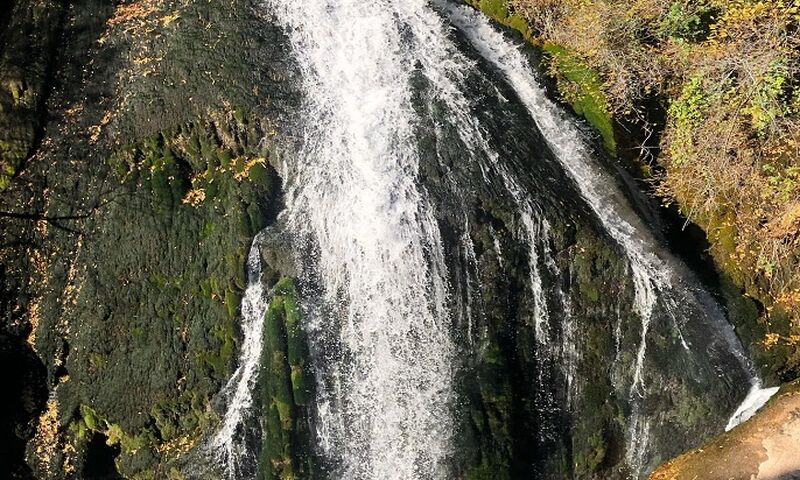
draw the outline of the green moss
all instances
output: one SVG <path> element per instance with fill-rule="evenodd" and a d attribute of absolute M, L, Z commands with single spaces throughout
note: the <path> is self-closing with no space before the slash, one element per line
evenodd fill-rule
<path fill-rule="evenodd" d="M 68 429 L 74 438 L 80 441 L 85 439 L 86 435 L 89 430 L 82 418 L 80 418 L 70 423 Z"/>
<path fill-rule="evenodd" d="M 247 118 L 248 116 L 245 110 L 241 108 L 236 108 L 238 109 L 234 109 L 233 114 L 234 119 L 240 124 L 246 124 L 247 122 Z"/>
<path fill-rule="evenodd" d="M 309 395 L 310 387 L 305 369 L 299 365 L 291 366 L 291 377 L 292 391 L 295 404 L 301 406 L 305 406 L 309 404 L 310 400 Z"/>
<path fill-rule="evenodd" d="M 90 407 L 86 405 L 80 405 L 80 412 L 82 420 L 86 427 L 90 430 L 99 430 L 99 420 L 94 410 Z"/>
<path fill-rule="evenodd" d="M 10 182 L 27 155 L 28 144 L 26 142 L 13 140 L 7 141 L 2 140 L 3 135 L 0 135 L 0 191 L 6 190 Z"/>
<path fill-rule="evenodd" d="M 514 12 L 513 9 L 507 0 L 466 0 L 469 4 L 478 9 L 499 23 L 517 31 L 525 38 L 531 40 L 531 30 L 526 20 L 520 15 Z"/>
<path fill-rule="evenodd" d="M 542 48 L 549 54 L 552 70 L 555 74 L 559 89 L 564 97 L 570 104 L 577 114 L 582 116 L 598 131 L 602 138 L 604 147 L 610 152 L 616 152 L 616 143 L 610 106 L 603 90 L 603 84 L 599 74 L 586 65 L 581 59 L 562 46 L 549 43 Z"/>
<path fill-rule="evenodd" d="M 588 475 L 597 470 L 602 463 L 605 457 L 607 449 L 607 443 L 602 433 L 593 433 L 586 439 L 585 446 L 578 450 L 575 458 L 576 470 L 586 475 Z"/>
<path fill-rule="evenodd" d="M 198 357 L 202 363 L 210 367 L 212 372 L 218 376 L 224 376 L 233 357 L 234 345 L 235 345 L 234 334 L 234 327 L 231 321 L 233 317 L 229 317 L 229 321 L 215 326 L 211 329 L 212 338 L 217 339 L 218 349 L 209 349 L 200 353 Z"/>
<path fill-rule="evenodd" d="M 236 317 L 241 301 L 241 296 L 238 292 L 228 289 L 225 293 L 225 303 L 229 317 L 232 319 Z"/>
<path fill-rule="evenodd" d="M 123 429 L 119 424 L 111 423 L 105 419 L 100 418 L 94 410 L 87 405 L 81 405 L 80 408 L 81 419 L 73 424 L 76 425 L 70 429 L 78 439 L 83 439 L 88 431 L 101 433 L 107 437 L 109 445 L 115 445 L 119 444 L 123 453 L 133 453 L 145 447 L 155 443 L 155 438 L 151 431 L 146 429 L 136 434 L 130 434 Z"/>
<path fill-rule="evenodd" d="M 467 471 L 465 475 L 465 480 L 510 480 L 511 476 L 506 465 L 499 466 L 491 464 L 482 464 Z"/>
<path fill-rule="evenodd" d="M 273 288 L 274 294 L 265 316 L 265 344 L 262 363 L 262 388 L 263 402 L 266 407 L 264 442 L 262 449 L 260 478 L 269 480 L 307 478 L 313 466 L 308 447 L 307 412 L 311 383 L 305 373 L 304 366 L 308 353 L 305 338 L 300 323 L 300 314 L 297 302 L 297 293 L 293 280 L 284 277 Z"/>
<path fill-rule="evenodd" d="M 258 163 L 251 167 L 248 173 L 248 177 L 253 183 L 262 187 L 266 187 L 269 186 L 270 179 L 269 178 L 267 169 L 264 164 Z"/>

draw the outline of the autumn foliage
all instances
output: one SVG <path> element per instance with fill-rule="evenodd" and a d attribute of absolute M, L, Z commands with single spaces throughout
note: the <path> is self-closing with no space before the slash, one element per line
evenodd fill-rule
<path fill-rule="evenodd" d="M 657 191 L 668 201 L 676 201 L 684 215 L 707 230 L 715 260 L 733 280 L 765 305 L 765 323 L 776 315 L 795 319 L 792 327 L 779 336 L 789 343 L 800 327 L 800 174 L 800 0 L 509 0 L 509 7 L 528 21 L 534 40 L 563 47 L 600 75 L 610 109 L 616 117 L 635 121 L 646 117 L 646 109 L 657 101 L 667 113 L 657 163 L 665 168 L 657 180 Z"/>

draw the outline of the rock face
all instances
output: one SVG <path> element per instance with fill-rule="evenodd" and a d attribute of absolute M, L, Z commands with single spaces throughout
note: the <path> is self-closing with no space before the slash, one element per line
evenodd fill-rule
<path fill-rule="evenodd" d="M 709 281 L 720 284 L 718 289 L 741 338 L 762 375 L 771 383 L 788 382 L 800 377 L 800 323 L 793 293 L 797 288 L 797 182 L 784 180 L 797 165 L 797 149 L 783 138 L 800 129 L 796 104 L 800 91 L 794 85 L 774 90 L 777 95 L 767 102 L 749 92 L 770 90 L 770 82 L 784 84 L 783 76 L 796 77 L 798 53 L 797 5 L 779 2 L 748 4 L 730 0 L 684 4 L 647 0 L 618 2 L 613 5 L 575 0 L 556 2 L 541 0 L 465 0 L 499 22 L 520 32 L 527 40 L 542 45 L 548 55 L 547 70 L 555 76 L 561 97 L 602 136 L 605 146 L 627 160 L 628 168 L 650 183 L 669 205 L 669 215 L 675 217 L 673 243 L 686 251 L 709 272 Z M 746 49 L 746 58 L 771 58 L 770 62 L 737 63 Z M 724 125 L 705 120 L 725 118 Z M 765 73 L 749 74 L 751 67 Z"/>
<path fill-rule="evenodd" d="M 641 132 L 642 116 L 632 119 L 625 113 L 611 111 L 609 101 L 632 101 L 614 87 L 620 68 L 650 66 L 650 61 L 631 60 L 643 52 L 656 52 L 681 32 L 675 30 L 665 37 L 640 33 L 664 23 L 682 8 L 693 9 L 695 27 L 714 25 L 709 45 L 719 52 L 719 38 L 727 36 L 732 42 L 723 48 L 739 59 L 742 53 L 735 43 L 743 38 L 723 33 L 740 21 L 758 23 L 775 21 L 776 28 L 748 28 L 759 39 L 746 41 L 776 55 L 786 55 L 787 63 L 796 61 L 797 39 L 791 18 L 797 9 L 781 4 L 761 5 L 757 15 L 739 17 L 736 10 L 751 8 L 740 3 L 723 1 L 688 7 L 662 2 L 650 2 L 651 8 L 638 9 L 647 2 L 621 2 L 612 6 L 600 3 L 572 2 L 555 3 L 532 0 L 466 0 L 492 18 L 518 32 L 527 40 L 544 46 L 549 71 L 557 80 L 557 88 L 564 100 L 601 135 L 607 148 L 614 151 L 614 138 L 618 142 L 617 155 L 630 160 L 629 169 L 639 176 L 654 176 L 650 168 L 657 163 L 666 171 L 655 174 L 655 182 L 668 185 L 659 192 L 676 200 L 667 211 L 668 217 L 677 217 L 678 209 L 700 225 L 676 218 L 667 224 L 671 243 L 697 264 L 707 282 L 712 284 L 761 375 L 770 384 L 793 381 L 798 375 L 798 325 L 792 295 L 781 293 L 795 288 L 782 283 L 796 271 L 795 233 L 775 227 L 780 221 L 769 218 L 794 218 L 795 201 L 787 196 L 766 194 L 761 182 L 772 174 L 771 155 L 781 158 L 781 165 L 790 169 L 796 152 L 781 153 L 781 149 L 762 149 L 746 162 L 752 146 L 748 141 L 763 135 L 743 134 L 746 139 L 727 151 L 731 158 L 724 171 L 731 174 L 743 165 L 760 165 L 749 181 L 735 183 L 741 203 L 760 212 L 758 227 L 742 226 L 748 222 L 747 214 L 729 206 L 737 201 L 719 201 L 707 191 L 689 196 L 687 188 L 669 191 L 674 184 L 690 184 L 701 176 L 694 170 L 681 168 L 669 158 L 682 155 L 687 164 L 702 169 L 711 164 L 701 159 L 703 150 L 720 159 L 712 142 L 689 142 L 697 148 L 688 155 L 680 150 L 689 145 L 674 141 L 676 126 L 685 129 L 691 122 L 674 121 L 685 110 L 688 94 L 672 87 L 651 98 L 651 91 L 635 100 L 636 108 L 649 118 Z M 665 78 L 655 75 L 659 82 L 703 82 L 717 86 L 726 82 L 713 78 L 703 64 L 710 56 L 693 55 L 699 62 L 682 63 Z M 789 126 L 779 126 L 769 133 L 778 137 L 796 129 L 797 111 L 788 109 L 778 117 Z M 782 253 L 765 262 L 757 250 L 771 251 L 773 242 L 781 244 Z M 771 35 L 790 37 L 786 52 L 770 45 Z M 708 30 L 689 41 L 688 49 L 703 49 Z M 758 123 L 739 117 L 740 131 L 758 130 Z M 704 121 L 690 127 L 712 132 L 720 128 Z M 699 214 L 694 208 L 700 200 L 715 214 Z M 638 25 L 626 32 L 636 38 L 627 37 L 619 18 L 626 18 L 625 25 Z M 728 109 L 732 95 L 728 93 L 717 100 Z M 738 81 L 731 84 L 745 93 L 759 88 L 739 85 Z M 636 167 L 645 149 L 649 165 Z M 660 142 L 665 151 L 640 146 Z M 757 83 L 765 77 L 739 75 Z M 742 184 L 750 186 L 755 195 L 739 188 Z M 770 230 L 770 240 L 759 237 Z M 733 70 L 725 69 L 723 74 L 727 79 Z M 796 93 L 783 93 L 788 100 Z M 684 68 L 691 74 L 676 74 Z M 762 207 L 762 197 L 771 207 Z M 641 80 L 648 75 L 632 75 Z M 758 57 L 752 50 L 747 55 Z M 648 46 L 641 50 L 639 42 Z M 778 214 L 763 213 L 778 210 Z"/>
<path fill-rule="evenodd" d="M 701 447 L 690 451 L 662 465 L 650 476 L 651 480 L 677 480 L 701 478 L 711 480 L 723 479 L 788 480 L 800 478 L 800 457 L 797 453 L 797 449 L 800 444 L 800 382 L 796 381 L 783 387 L 763 409 L 752 419 L 716 438 Z"/>
<path fill-rule="evenodd" d="M 241 341 L 237 318 L 246 281 L 245 260 L 253 236 L 267 226 L 280 227 L 282 161 L 272 142 L 285 120 L 289 124 L 300 100 L 285 38 L 250 0 L 203 1 L 139 0 L 114 5 L 100 0 L 65 2 L 15 0 L 0 16 L 4 41 L 0 78 L 0 256 L 0 359 L 20 367 L 3 370 L 2 382 L 16 393 L 4 399 L 0 447 L 12 454 L 0 459 L 0 469 L 17 478 L 217 478 L 223 474 L 202 453 L 203 440 L 218 426 L 223 400 L 218 394 L 232 372 Z M 515 93 L 487 75 L 474 79 L 474 94 L 486 107 L 482 120 L 497 132 L 502 155 L 521 159 L 516 169 L 532 171 L 524 187 L 543 192 L 542 210 L 549 223 L 539 245 L 548 288 L 543 301 L 564 315 L 550 319 L 557 338 L 552 357 L 540 357 L 529 267 L 532 254 L 510 197 L 481 182 L 477 166 L 463 161 L 458 144 L 436 144 L 433 124 L 423 126 L 420 145 L 443 151 L 444 164 L 427 156 L 418 175 L 430 192 L 445 245 L 450 274 L 460 362 L 455 371 L 459 407 L 454 476 L 467 479 L 542 478 L 628 478 L 626 452 L 633 406 L 629 381 L 639 343 L 640 320 L 630 306 L 635 294 L 623 253 L 596 222 L 548 152 L 540 135 L 518 119 L 528 117 L 520 107 L 507 116 L 491 114 L 502 102 L 481 95 L 501 88 L 500 98 L 513 98 Z M 259 477 L 265 479 L 324 478 L 327 472 L 314 452 L 314 370 L 302 328 L 303 282 L 293 280 L 292 244 L 280 244 L 261 251 L 273 297 L 268 310 L 255 421 L 261 432 Z M 667 382 L 695 366 L 672 361 L 682 346 L 671 325 L 663 324 L 651 340 L 648 382 L 662 386 L 651 407 L 665 408 L 651 464 L 719 431 L 734 402 L 735 385 L 708 393 L 701 382 Z M 454 178 L 467 194 L 460 198 L 447 186 Z M 423 108 L 428 99 L 415 97 L 415 108 Z M 462 204 L 470 206 L 467 219 L 460 216 Z"/>
<path fill-rule="evenodd" d="M 45 103 L 52 88 L 55 75 L 58 42 L 63 30 L 67 8 L 65 3 L 56 1 L 8 1 L 2 8 L 0 19 L 2 54 L 0 58 L 0 169 L 0 191 L 4 190 L 10 181 L 41 141 L 46 117 Z"/>
<path fill-rule="evenodd" d="M 278 54 L 262 55 L 271 48 L 280 53 L 280 37 L 258 20 L 249 2 L 232 2 L 226 10 L 198 2 L 138 1 L 116 5 L 98 1 L 64 3 L 20 0 L 3 16 L 2 133 L 3 189 L 0 211 L 3 358 L 20 365 L 17 371 L 4 370 L 3 384 L 15 389 L 3 409 L 2 439 L 4 450 L 2 470 L 20 478 L 94 478 L 110 476 L 161 478 L 177 474 L 173 462 L 193 447 L 218 417 L 211 400 L 230 374 L 238 339 L 236 316 L 245 282 L 244 259 L 254 234 L 272 221 L 280 207 L 280 184 L 273 168 L 269 141 L 274 129 L 264 118 L 274 118 L 281 89 L 268 87 L 284 75 Z"/>

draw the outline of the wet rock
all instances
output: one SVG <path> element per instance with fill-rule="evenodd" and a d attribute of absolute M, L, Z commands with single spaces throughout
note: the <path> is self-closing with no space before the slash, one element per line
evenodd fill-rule
<path fill-rule="evenodd" d="M 800 475 L 800 459 L 796 451 L 800 435 L 800 384 L 796 381 L 784 386 L 761 411 L 748 421 L 717 437 L 702 446 L 665 463 L 650 476 L 651 480 L 679 480 L 699 478 L 711 480 L 736 478 L 761 480 L 784 479 L 793 479 Z"/>

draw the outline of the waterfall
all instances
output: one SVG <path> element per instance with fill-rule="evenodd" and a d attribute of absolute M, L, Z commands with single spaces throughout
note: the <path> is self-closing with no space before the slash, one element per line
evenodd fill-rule
<path fill-rule="evenodd" d="M 263 346 L 263 333 L 264 319 L 268 304 L 261 280 L 261 261 L 259 248 L 263 233 L 259 233 L 254 239 L 248 255 L 247 264 L 248 284 L 241 305 L 242 331 L 244 336 L 237 368 L 222 391 L 228 404 L 219 429 L 210 441 L 209 448 L 211 452 L 222 464 L 228 478 L 234 480 L 242 477 L 256 460 L 247 445 L 248 438 L 245 423 L 253 403 L 253 390 L 257 380 Z"/>
<path fill-rule="evenodd" d="M 588 145 L 576 127 L 546 96 L 544 90 L 534 76 L 534 70 L 520 50 L 481 15 L 468 7 L 441 3 L 452 24 L 463 32 L 480 55 L 501 71 L 524 105 L 556 156 L 575 183 L 582 196 L 609 234 L 622 248 L 627 258 L 634 286 L 634 308 L 641 321 L 640 341 L 630 388 L 632 397 L 644 396 L 647 388 L 644 377 L 648 334 L 656 305 L 660 302 L 663 309 L 671 318 L 679 334 L 684 349 L 690 352 L 690 346 L 684 339 L 676 313 L 678 301 L 688 301 L 702 309 L 709 305 L 702 299 L 695 298 L 689 288 L 679 289 L 684 280 L 674 266 L 674 262 L 659 251 L 660 247 L 636 213 L 632 209 L 613 179 L 596 161 Z M 649 421 L 639 417 L 639 405 L 635 404 L 629 435 L 628 460 L 637 474 L 642 465 L 649 438 Z M 759 381 L 737 338 L 728 324 L 722 320 L 722 314 L 712 304 L 709 315 L 729 348 L 739 360 L 742 368 L 751 374 L 753 391 L 758 391 Z"/>
<path fill-rule="evenodd" d="M 750 418 L 774 396 L 780 389 L 780 387 L 763 388 L 762 383 L 759 381 L 753 383 L 751 388 L 746 397 L 738 408 L 732 415 L 727 424 L 725 430 L 729 431 Z"/>
<path fill-rule="evenodd" d="M 455 26 L 484 61 L 500 73 L 519 99 L 506 99 L 500 91 L 490 93 L 503 102 L 521 102 L 520 114 L 546 139 L 542 149 L 551 152 L 572 183 L 563 189 L 577 193 L 626 260 L 633 292 L 632 309 L 641 324 L 628 376 L 620 381 L 631 406 L 626 418 L 628 463 L 637 474 L 646 465 L 655 420 L 642 412 L 648 395 L 648 339 L 662 318 L 672 323 L 687 358 L 705 353 L 684 334 L 687 307 L 715 334 L 707 348 L 728 351 L 750 375 L 752 370 L 731 327 L 679 263 L 666 254 L 608 173 L 604 171 L 576 126 L 545 95 L 523 53 L 475 11 L 445 1 L 265 0 L 264 6 L 287 35 L 301 78 L 303 99 L 297 128 L 281 171 L 285 194 L 284 222 L 292 238 L 303 293 L 302 310 L 317 387 L 313 415 L 315 448 L 330 478 L 406 480 L 449 478 L 454 464 L 459 402 L 455 374 L 460 365 L 459 349 L 478 345 L 480 311 L 471 307 L 481 287 L 479 264 L 482 249 L 494 248 L 500 268 L 516 268 L 513 247 L 506 258 L 494 226 L 488 226 L 489 245 L 471 237 L 469 194 L 447 170 L 453 155 L 440 145 L 457 142 L 459 157 L 508 208 L 509 245 L 526 247 L 524 315 L 530 313 L 535 339 L 535 398 L 542 444 L 553 442 L 563 429 L 551 419 L 570 410 L 581 393 L 578 375 L 580 320 L 574 312 L 566 275 L 560 270 L 547 215 L 539 194 L 482 121 L 470 89 L 472 79 L 487 80 L 450 29 Z M 260 278 L 257 236 L 248 259 L 250 282 L 242 307 L 244 341 L 238 368 L 224 390 L 229 406 L 211 443 L 233 479 L 248 478 L 247 423 L 262 345 L 262 323 L 267 304 Z M 435 162 L 446 175 L 436 187 L 426 183 L 424 169 Z M 618 310 L 613 329 L 617 360 L 623 346 L 622 315 Z M 441 189 L 453 197 L 446 213 L 437 201 Z M 436 140 L 436 148 L 424 150 L 421 131 Z M 444 218 L 454 219 L 449 232 L 440 231 Z M 461 261 L 460 269 L 450 269 L 447 261 Z M 748 407 L 764 397 L 754 393 Z M 447 250 L 447 232 L 455 247 Z M 451 286 L 453 272 L 462 276 Z M 463 326 L 467 335 L 454 333 Z"/>
<path fill-rule="evenodd" d="M 672 280 L 672 272 L 656 254 L 656 247 L 648 236 L 648 230 L 628 206 L 628 202 L 616 186 L 611 176 L 605 173 L 595 161 L 586 143 L 574 125 L 547 98 L 543 89 L 535 78 L 533 69 L 515 45 L 511 43 L 484 18 L 478 13 L 466 7 L 456 7 L 445 3 L 450 19 L 467 37 L 480 54 L 502 71 L 529 111 L 533 119 L 557 157 L 575 182 L 583 197 L 611 236 L 622 246 L 628 258 L 635 289 L 635 308 L 642 321 L 641 343 L 637 356 L 637 364 L 633 389 L 642 388 L 641 372 L 646 349 L 646 336 L 655 303 L 657 288 L 668 288 Z"/>
<path fill-rule="evenodd" d="M 420 159 L 414 142 L 416 115 L 411 105 L 410 77 L 419 54 L 414 43 L 407 42 L 406 25 L 397 18 L 424 12 L 423 2 L 374 2 L 371 6 L 355 0 L 271 0 L 266 3 L 287 32 L 302 73 L 306 102 L 302 116 L 307 120 L 300 147 L 285 171 L 288 225 L 296 239 L 315 253 L 298 260 L 307 280 L 313 277 L 321 292 L 309 325 L 312 356 L 318 360 L 317 434 L 327 463 L 336 466 L 334 478 L 363 479 L 389 479 L 443 478 L 451 455 L 453 350 L 448 305 L 449 287 L 438 225 L 425 191 L 416 183 Z"/>

